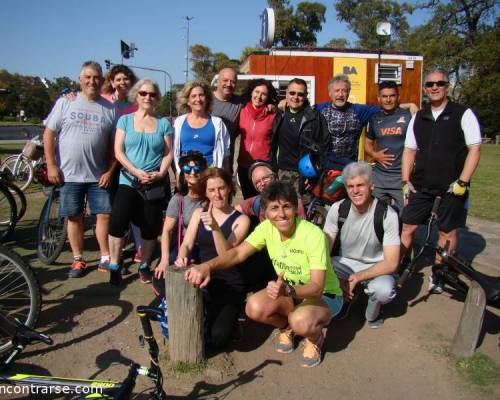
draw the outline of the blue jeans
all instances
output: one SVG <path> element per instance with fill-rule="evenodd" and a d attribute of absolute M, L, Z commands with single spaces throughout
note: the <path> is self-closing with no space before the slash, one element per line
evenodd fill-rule
<path fill-rule="evenodd" d="M 324 295 L 323 294 L 322 299 L 327 305 L 331 313 L 332 318 L 339 313 L 342 308 L 343 303 L 343 299 L 342 295 L 336 295 L 334 298 Z"/>
<path fill-rule="evenodd" d="M 60 217 L 73 217 L 79 215 L 83 212 L 85 197 L 86 195 L 88 205 L 92 214 L 111 214 L 111 209 L 110 196 L 107 189 L 98 186 L 98 182 L 77 183 L 79 182 L 65 182 L 60 189 Z"/>

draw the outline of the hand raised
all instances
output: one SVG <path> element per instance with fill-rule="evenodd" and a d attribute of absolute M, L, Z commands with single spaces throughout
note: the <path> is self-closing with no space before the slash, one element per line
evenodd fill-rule
<path fill-rule="evenodd" d="M 284 277 L 285 272 L 281 272 L 278 277 L 276 281 L 269 281 L 267 286 L 266 291 L 268 295 L 271 299 L 276 299 L 280 296 L 284 295 L 285 284 Z"/>
<path fill-rule="evenodd" d="M 213 211 L 212 213 L 213 207 L 213 203 L 211 202 L 210 201 L 207 211 L 201 212 L 200 217 L 201 220 L 205 227 L 209 227 L 211 230 L 215 230 L 219 229 L 219 226 L 217 222 L 213 216 Z"/>

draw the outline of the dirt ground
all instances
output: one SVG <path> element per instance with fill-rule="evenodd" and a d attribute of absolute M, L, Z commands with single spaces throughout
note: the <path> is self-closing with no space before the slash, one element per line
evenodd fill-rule
<path fill-rule="evenodd" d="M 332 323 L 327 335 L 324 360 L 320 366 L 307 370 L 299 366 L 300 347 L 290 355 L 277 354 L 273 348 L 272 330 L 250 321 L 243 323 L 243 339 L 231 344 L 224 352 L 210 357 L 205 372 L 198 374 L 178 374 L 166 369 L 164 387 L 170 398 L 237 399 L 329 399 L 333 398 L 394 399 L 500 399 L 500 384 L 483 388 L 469 382 L 456 370 L 454 361 L 445 354 L 452 340 L 462 311 L 463 303 L 448 293 L 425 298 L 429 268 L 425 268 L 413 277 L 393 302 L 385 307 L 386 322 L 380 330 L 369 329 L 363 318 L 363 299 L 355 304 L 348 319 Z M 80 279 L 68 279 L 66 275 L 71 259 L 68 245 L 55 266 L 44 266 L 36 258 L 36 222 L 40 206 L 33 206 L 16 230 L 14 237 L 7 245 L 20 252 L 34 268 L 43 286 L 43 307 L 38 329 L 54 338 L 54 346 L 38 345 L 26 349 L 12 370 L 61 376 L 123 380 L 131 360 L 146 365 L 148 361 L 147 352 L 139 346 L 137 338 L 141 330 L 134 310 L 137 305 L 151 303 L 153 296 L 150 286 L 140 283 L 135 272 L 128 276 L 119 290 L 107 283 L 107 275 L 97 272 L 96 243 L 87 231 L 86 258 L 91 264 L 90 273 Z M 474 257 L 476 267 L 487 274 L 499 276 L 498 255 L 500 251 L 500 224 L 469 218 L 468 229 L 460 231 L 461 249 L 470 258 Z M 478 351 L 489 356 L 500 366 L 500 310 L 488 308 Z M 137 394 L 151 385 L 144 379 L 138 377 Z M 167 347 L 155 323 L 155 332 L 162 351 Z M 137 398 L 148 398 L 143 392 Z"/>

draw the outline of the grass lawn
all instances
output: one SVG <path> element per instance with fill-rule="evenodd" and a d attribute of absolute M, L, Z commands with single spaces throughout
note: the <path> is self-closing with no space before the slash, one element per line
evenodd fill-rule
<path fill-rule="evenodd" d="M 482 145 L 481 152 L 481 160 L 478 168 L 473 177 L 470 198 L 470 202 L 469 215 L 498 222 L 500 222 L 500 146 L 491 144 Z"/>

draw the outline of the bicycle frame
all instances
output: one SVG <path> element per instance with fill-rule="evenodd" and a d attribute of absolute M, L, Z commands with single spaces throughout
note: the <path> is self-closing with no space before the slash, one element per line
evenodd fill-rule
<path fill-rule="evenodd" d="M 151 362 L 149 368 L 135 363 L 131 365 L 127 376 L 122 383 L 111 381 L 95 379 L 94 380 L 73 378 L 66 378 L 18 373 L 10 374 L 0 373 L 0 383 L 29 386 L 29 390 L 42 394 L 67 394 L 84 395 L 79 399 L 107 399 L 124 400 L 129 398 L 135 385 L 136 377 L 140 375 L 150 378 L 155 384 L 155 389 L 150 394 L 153 399 L 163 400 L 167 397 L 163 389 L 163 376 L 158 361 L 159 350 L 152 331 L 150 320 L 161 313 L 160 309 L 143 306 L 137 306 L 137 313 L 140 319 L 144 335 L 140 337 L 141 345 L 145 339 L 148 344 Z M 0 363 L 0 371 L 6 369 L 23 349 L 34 340 L 40 340 L 47 344 L 52 344 L 52 340 L 47 336 L 32 330 L 0 312 L 0 320 L 4 329 L 11 327 L 15 330 L 13 337 L 14 348 L 6 359 Z"/>

